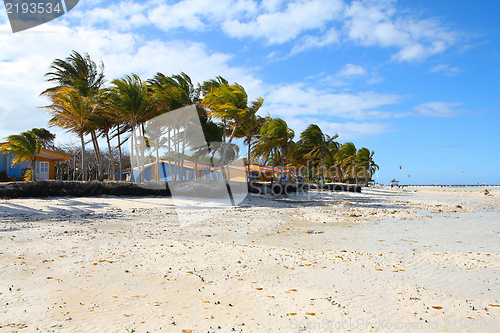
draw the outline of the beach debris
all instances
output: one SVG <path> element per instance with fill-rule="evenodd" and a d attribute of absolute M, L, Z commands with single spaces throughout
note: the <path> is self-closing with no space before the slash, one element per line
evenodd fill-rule
<path fill-rule="evenodd" d="M 500 304 L 489 304 L 490 307 L 500 307 Z"/>
<path fill-rule="evenodd" d="M 432 306 L 433 309 L 438 309 L 438 310 L 442 309 L 442 306 Z"/>
<path fill-rule="evenodd" d="M 308 234 L 322 234 L 325 232 L 323 231 L 309 230 L 304 233 Z"/>

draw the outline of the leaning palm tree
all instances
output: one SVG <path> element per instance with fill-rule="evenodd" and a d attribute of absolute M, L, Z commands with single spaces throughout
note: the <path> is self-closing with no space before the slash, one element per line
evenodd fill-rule
<path fill-rule="evenodd" d="M 157 73 L 154 78 L 148 81 L 149 86 L 152 91 L 157 103 L 160 114 L 191 105 L 196 105 L 199 117 L 204 112 L 199 104 L 200 88 L 195 88 L 189 76 L 183 72 L 179 74 L 170 76 L 166 76 L 161 73 Z M 175 124 L 169 124 L 165 127 L 168 134 L 167 146 L 170 152 L 172 139 L 171 132 L 172 129 L 174 133 L 173 137 L 181 138 L 176 143 L 180 150 L 180 158 L 176 160 L 176 166 L 178 163 L 179 178 L 181 177 L 180 173 L 184 166 L 185 152 L 189 139 L 187 130 L 192 119 L 186 115 L 175 115 L 176 119 Z"/>
<path fill-rule="evenodd" d="M 143 146 L 143 141 L 147 146 L 147 142 L 144 131 L 143 124 L 157 115 L 157 110 L 153 96 L 149 93 L 147 84 L 141 80 L 138 75 L 133 74 L 122 79 L 116 79 L 112 81 L 112 87 L 105 92 L 107 101 L 121 121 L 127 122 L 130 127 L 132 135 L 132 143 L 136 150 L 136 158 L 139 159 L 139 146 Z M 138 146 L 138 139 L 135 132 L 138 127 L 140 133 L 142 130 L 141 144 Z M 139 174 L 141 174 L 142 161 L 138 160 Z M 134 158 L 132 149 L 131 154 L 131 161 Z"/>
<path fill-rule="evenodd" d="M 11 135 L 6 138 L 8 142 L 0 148 L 0 151 L 5 151 L 14 155 L 12 162 L 13 166 L 25 161 L 29 161 L 31 169 L 31 178 L 34 182 L 36 179 L 36 159 L 37 155 L 41 152 L 42 146 L 33 131 L 27 131 L 17 135 Z"/>
<path fill-rule="evenodd" d="M 331 142 L 339 136 L 336 133 L 332 138 L 328 135 L 323 133 L 319 126 L 314 124 L 310 124 L 301 134 L 300 138 L 301 148 L 304 154 L 305 159 L 314 161 L 318 161 L 321 167 L 322 184 L 326 183 L 325 182 L 325 160 L 331 153 L 330 146 Z"/>
<path fill-rule="evenodd" d="M 204 97 L 201 103 L 207 110 L 207 114 L 211 117 L 221 120 L 225 126 L 229 128 L 230 132 L 229 134 L 225 133 L 228 138 L 227 143 L 223 147 L 222 157 L 223 163 L 226 159 L 227 150 L 237 133 L 238 129 L 249 116 L 250 115 L 255 115 L 262 105 L 264 100 L 263 98 L 259 98 L 249 104 L 247 94 L 242 86 L 236 83 L 231 85 L 224 84 L 214 89 L 206 95 Z"/>
<path fill-rule="evenodd" d="M 71 54 L 65 59 L 55 59 L 50 67 L 51 71 L 45 74 L 48 82 L 55 82 L 57 86 L 47 89 L 41 94 L 44 95 L 57 90 L 62 87 L 71 87 L 76 89 L 82 96 L 86 97 L 95 96 L 104 83 L 104 66 L 102 62 L 98 65 L 92 60 L 88 54 L 82 55 L 76 51 L 73 50 Z"/>
<path fill-rule="evenodd" d="M 260 137 L 256 142 L 254 147 L 255 149 L 254 153 L 257 157 L 259 155 L 278 156 L 281 163 L 281 173 L 280 184 L 283 179 L 285 157 L 289 152 L 289 148 L 294 136 L 294 131 L 290 129 L 285 121 L 279 118 L 272 118 L 262 126 L 260 133 Z M 274 171 L 274 165 L 273 167 L 273 173 Z"/>
<path fill-rule="evenodd" d="M 65 129 L 69 132 L 75 133 L 80 137 L 81 145 L 82 157 L 81 161 L 82 165 L 82 180 L 86 180 L 85 149 L 85 143 L 84 136 L 88 129 L 89 122 L 95 109 L 95 102 L 92 98 L 82 96 L 75 88 L 66 88 L 66 87 L 47 93 L 53 104 L 43 107 L 48 110 L 52 117 L 49 121 L 49 126 L 57 126 Z"/>
<path fill-rule="evenodd" d="M 102 62 L 98 65 L 93 61 L 87 53 L 83 55 L 73 50 L 71 54 L 66 59 L 55 59 L 50 66 L 50 72 L 45 74 L 48 82 L 56 83 L 56 85 L 44 91 L 41 95 L 51 96 L 59 90 L 65 88 L 73 88 L 83 97 L 87 99 L 94 99 L 95 104 L 98 98 L 100 89 L 104 83 L 104 66 Z M 91 136 L 94 149 L 99 166 L 98 173 L 102 181 L 102 158 L 96 134 L 98 129 L 90 123 L 88 125 L 88 132 Z"/>
<path fill-rule="evenodd" d="M 350 176 L 355 178 L 356 183 L 357 185 L 358 181 L 356 170 L 356 155 L 357 153 L 355 145 L 351 142 L 347 142 L 341 146 L 337 153 L 336 152 L 335 158 L 339 166 L 343 169 L 344 179 Z"/>
<path fill-rule="evenodd" d="M 363 173 L 363 177 L 365 180 L 367 186 L 373 175 L 380 167 L 373 161 L 374 151 L 370 151 L 368 148 L 362 147 L 364 148 L 359 149 L 356 155 L 356 163 L 357 167 L 361 169 Z"/>

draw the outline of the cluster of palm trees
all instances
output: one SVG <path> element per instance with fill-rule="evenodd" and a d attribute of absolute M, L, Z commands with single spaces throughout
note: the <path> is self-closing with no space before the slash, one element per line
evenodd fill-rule
<path fill-rule="evenodd" d="M 367 185 L 379 167 L 373 160 L 374 152 L 364 147 L 358 150 L 352 142 L 348 142 L 342 145 L 335 141 L 338 135 L 330 136 L 324 133 L 318 125 L 312 123 L 301 133 L 298 141 L 293 141 L 294 135 L 293 130 L 289 129 L 285 121 L 279 118 L 269 118 L 264 120 L 259 132 L 260 136 L 252 148 L 252 156 L 260 160 L 260 164 L 272 164 L 274 172 L 274 165 L 281 164 L 281 175 L 285 175 L 282 169 L 286 168 L 308 181 L 335 182 L 353 182 L 357 183 L 362 179 Z"/>
<path fill-rule="evenodd" d="M 182 155 L 179 160 L 200 158 L 196 152 L 189 156 L 185 155 L 185 147 L 174 140 L 186 135 L 187 127 L 168 128 L 168 139 L 158 140 L 159 136 L 149 141 L 145 127 L 158 117 L 183 107 L 194 105 L 207 143 L 204 149 L 199 148 L 198 152 L 209 153 L 211 162 L 217 151 L 220 166 L 239 154 L 233 142 L 235 138 L 242 138 L 249 149 L 246 163 L 250 175 L 250 164 L 273 165 L 281 165 L 281 176 L 285 168 L 292 169 L 308 180 L 355 181 L 364 180 L 368 182 L 378 167 L 373 160 L 373 153 L 366 148 L 357 149 L 351 142 L 341 145 L 334 141 L 337 137 L 324 134 L 317 125 L 311 125 L 302 132 L 298 141 L 293 141 L 295 134 L 283 119 L 256 115 L 263 103 L 262 97 L 250 102 L 244 88 L 236 83 L 231 84 L 221 76 L 195 85 L 186 73 L 168 76 L 158 72 L 152 79 L 144 81 L 134 73 L 112 81 L 109 86 L 104 87 L 104 63 L 97 64 L 87 55 L 73 51 L 67 58 L 54 60 L 46 77 L 54 86 L 41 93 L 50 99 L 51 104 L 44 107 L 51 115 L 49 125 L 63 128 L 79 137 L 83 153 L 87 142 L 92 142 L 99 166 L 98 177 L 102 181 L 105 172 L 98 140 L 105 138 L 110 158 L 109 173 L 115 174 L 115 166 L 112 151 L 118 148 L 119 156 L 118 167 L 121 173 L 122 144 L 130 139 L 133 147 L 148 146 L 168 146 L 168 157 Z M 88 180 L 85 163 L 85 154 L 81 153 L 82 180 Z M 144 157 L 144 151 L 131 149 L 131 159 Z M 113 148 L 111 142 L 117 137 L 117 147 Z"/>

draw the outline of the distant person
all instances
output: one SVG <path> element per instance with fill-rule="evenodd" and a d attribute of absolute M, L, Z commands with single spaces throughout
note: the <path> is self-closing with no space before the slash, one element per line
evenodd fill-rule
<path fill-rule="evenodd" d="M 490 195 L 490 193 L 488 189 L 485 189 L 484 191 L 484 195 Z"/>

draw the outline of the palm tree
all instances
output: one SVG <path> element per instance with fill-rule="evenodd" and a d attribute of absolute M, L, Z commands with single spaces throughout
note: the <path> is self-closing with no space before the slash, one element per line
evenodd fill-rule
<path fill-rule="evenodd" d="M 86 180 L 85 149 L 85 144 L 84 135 L 88 130 L 88 125 L 96 106 L 95 102 L 92 98 L 82 96 L 75 88 L 61 88 L 57 90 L 48 92 L 47 94 L 52 101 L 52 104 L 43 108 L 48 110 L 52 117 L 49 121 L 49 126 L 58 126 L 78 135 L 81 141 L 81 145 L 82 157 L 81 161 L 82 165 L 82 180 Z"/>
<path fill-rule="evenodd" d="M 290 145 L 294 137 L 294 131 L 290 129 L 285 121 L 279 118 L 272 118 L 263 125 L 260 131 L 260 138 L 255 142 L 254 151 L 255 156 L 261 156 L 265 155 L 273 157 L 279 154 L 279 158 L 281 161 L 281 174 L 280 183 L 282 182 L 283 178 L 285 158 L 289 151 Z M 273 166 L 273 174 L 274 172 L 274 164 Z"/>
<path fill-rule="evenodd" d="M 159 113 L 163 113 L 175 110 L 190 105 L 195 105 L 198 113 L 198 118 L 202 118 L 205 112 L 199 104 L 200 88 L 195 88 L 189 76 L 183 72 L 179 74 L 168 77 L 161 73 L 157 73 L 154 78 L 148 81 L 151 90 L 158 103 L 159 109 Z M 187 114 L 181 115 L 176 115 L 175 124 L 167 124 L 169 139 L 167 140 L 169 151 L 171 146 L 171 139 L 170 132 L 173 128 L 174 133 L 173 138 L 178 138 L 175 147 L 179 147 L 180 153 L 180 161 L 178 169 L 180 178 L 184 163 L 186 146 L 188 142 L 193 136 L 188 136 L 188 129 L 192 119 Z M 191 144 L 198 145 L 201 143 L 197 142 Z M 176 164 L 177 165 L 178 159 L 176 154 Z M 198 137 L 195 132 L 194 137 Z"/>
<path fill-rule="evenodd" d="M 250 115 L 255 115 L 262 105 L 263 103 L 263 98 L 259 98 L 248 105 L 248 98 L 247 94 L 242 86 L 236 83 L 231 85 L 223 84 L 213 90 L 203 97 L 202 104 L 207 110 L 207 114 L 211 117 L 221 120 L 226 127 L 227 125 L 230 131 L 231 131 L 229 135 L 225 134 L 228 138 L 227 144 L 223 145 L 222 159 L 225 164 L 227 150 L 236 135 L 239 128 Z M 210 86 L 209 82 L 204 84 L 205 85 Z"/>
<path fill-rule="evenodd" d="M 300 149 L 303 153 L 306 160 L 314 161 L 318 161 L 321 167 L 322 184 L 326 183 L 325 182 L 325 159 L 331 155 L 331 151 L 330 146 L 331 142 L 339 136 L 336 133 L 332 138 L 328 135 L 323 133 L 319 126 L 314 124 L 310 124 L 301 134 L 300 139 Z"/>
<path fill-rule="evenodd" d="M 358 181 L 356 170 L 356 159 L 357 153 L 355 145 L 351 142 L 347 142 L 341 146 L 337 153 L 336 152 L 335 158 L 338 164 L 342 169 L 344 175 L 344 179 L 349 176 L 354 176 L 357 185 Z"/>
<path fill-rule="evenodd" d="M 366 182 L 366 186 L 368 186 L 368 182 L 372 180 L 371 179 L 373 175 L 380 167 L 373 161 L 374 151 L 370 151 L 368 148 L 362 147 L 364 148 L 359 149 L 356 156 L 356 163 L 358 168 L 362 168 L 363 173 L 363 177 Z"/>
<path fill-rule="evenodd" d="M 112 87 L 105 92 L 107 101 L 121 121 L 127 122 L 130 127 L 132 135 L 132 143 L 136 150 L 136 158 L 139 159 L 139 146 L 143 146 L 142 143 L 138 145 L 138 139 L 134 131 L 145 122 L 157 115 L 157 110 L 153 96 L 149 93 L 147 84 L 141 80 L 138 75 L 133 74 L 122 79 L 116 79 L 112 81 Z M 143 127 L 140 127 L 139 132 L 142 130 L 142 141 L 143 139 L 147 146 L 147 142 Z M 142 161 L 138 161 L 139 174 L 141 174 Z M 131 160 L 133 160 L 133 149 L 131 152 Z M 143 148 L 140 152 L 143 153 Z"/>
<path fill-rule="evenodd" d="M 104 83 L 104 66 L 102 62 L 98 65 L 93 61 L 87 53 L 83 55 L 73 50 L 71 54 L 65 59 L 55 59 L 50 66 L 51 71 L 45 74 L 47 82 L 55 82 L 57 85 L 46 90 L 40 94 L 49 96 L 49 97 L 63 88 L 73 88 L 83 97 L 89 99 L 94 99 L 94 103 L 97 103 L 97 99 L 101 88 Z M 102 158 L 98 143 L 97 128 L 90 121 L 87 125 L 87 133 L 91 134 L 94 149 L 99 166 L 99 177 L 102 181 Z"/>
<path fill-rule="evenodd" d="M 33 131 L 27 131 L 20 134 L 7 136 L 6 140 L 9 142 L 0 148 L 1 151 L 5 151 L 15 156 L 12 160 L 12 165 L 14 166 L 22 162 L 26 161 L 30 162 L 32 180 L 36 182 L 36 159 L 37 155 L 41 152 L 42 146 Z"/>
<path fill-rule="evenodd" d="M 88 54 L 82 55 L 76 51 L 73 50 L 71 54 L 65 59 L 55 59 L 50 67 L 51 72 L 45 74 L 48 82 L 56 82 L 57 85 L 42 92 L 42 96 L 63 87 L 71 87 L 76 89 L 82 96 L 86 97 L 95 96 L 104 83 L 104 66 L 102 60 L 99 66 L 92 60 Z"/>
<path fill-rule="evenodd" d="M 244 143 L 248 144 L 247 157 L 247 183 L 249 183 L 251 178 L 250 176 L 251 174 L 250 168 L 251 162 L 251 151 L 252 139 L 259 133 L 262 126 L 265 123 L 266 119 L 251 112 L 246 113 L 246 117 L 245 121 L 239 127 L 235 136 L 239 138 L 244 138 Z"/>

